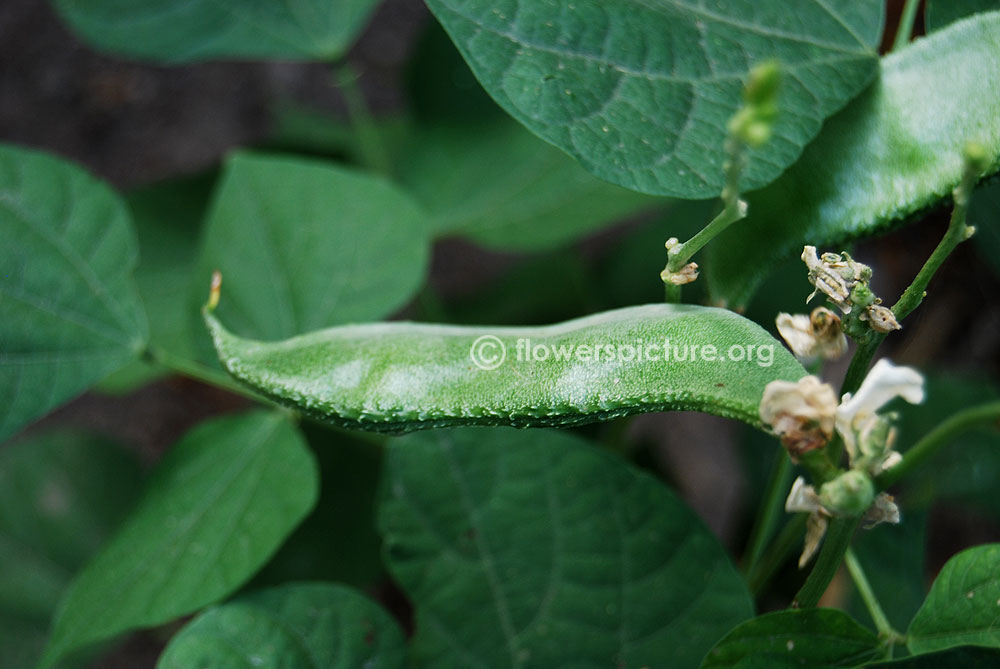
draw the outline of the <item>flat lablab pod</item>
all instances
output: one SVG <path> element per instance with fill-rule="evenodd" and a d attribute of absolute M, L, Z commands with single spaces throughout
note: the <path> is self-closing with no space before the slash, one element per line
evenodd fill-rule
<path fill-rule="evenodd" d="M 275 342 L 248 340 L 229 332 L 212 313 L 218 301 L 218 283 L 203 313 L 221 363 L 233 377 L 262 395 L 314 417 L 345 427 L 394 432 L 459 425 L 559 426 L 593 422 L 632 414 L 673 410 L 696 410 L 759 425 L 758 407 L 766 384 L 777 379 L 796 380 L 807 374 L 790 353 L 758 325 L 730 311 L 701 306 L 656 304 L 619 309 L 544 327 L 473 327 L 403 322 L 385 322 L 339 326 Z"/>

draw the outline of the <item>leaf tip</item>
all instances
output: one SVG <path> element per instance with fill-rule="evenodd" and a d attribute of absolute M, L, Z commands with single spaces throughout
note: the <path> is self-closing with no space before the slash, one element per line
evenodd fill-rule
<path fill-rule="evenodd" d="M 203 309 L 207 312 L 211 312 L 215 310 L 219 302 L 221 293 L 222 277 L 220 270 L 214 270 L 212 276 L 210 286 L 210 291 L 208 300 Z"/>

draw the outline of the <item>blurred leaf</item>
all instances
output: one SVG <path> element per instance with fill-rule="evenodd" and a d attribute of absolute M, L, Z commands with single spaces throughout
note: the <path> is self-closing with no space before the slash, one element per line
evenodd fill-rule
<path fill-rule="evenodd" d="M 643 195 L 603 182 L 587 173 L 572 159 L 507 119 L 500 119 L 488 125 L 442 126 L 420 130 L 405 153 L 400 169 L 400 181 L 427 207 L 438 235 L 461 235 L 492 249 L 533 250 L 550 248 L 570 242 L 626 216 L 663 205 L 664 200 Z"/>
<path fill-rule="evenodd" d="M 938 30 L 955 21 L 978 12 L 983 12 L 1000 9 L 1000 1 L 996 0 L 926 0 L 925 15 L 926 30 L 928 33 Z"/>
<path fill-rule="evenodd" d="M 138 255 L 127 207 L 113 191 L 76 166 L 43 153 L 0 144 L 0 390 L 0 443 L 26 424 L 62 404 L 137 357 L 145 344 L 147 325 L 132 276 Z"/>
<path fill-rule="evenodd" d="M 924 603 L 912 621 L 907 634 L 907 646 L 913 654 L 920 654 L 965 645 L 973 645 L 1000 648 L 1000 628 L 996 625 L 1000 612 L 1000 544 L 987 544 L 964 550 L 951 558 L 938 575 Z"/>
<path fill-rule="evenodd" d="M 253 583 L 257 587 L 297 581 L 328 581 L 363 587 L 375 585 L 384 574 L 381 553 L 381 540 L 375 528 L 375 509 L 378 483 L 382 469 L 382 450 L 379 444 L 356 438 L 345 432 L 335 432 L 313 423 L 304 422 L 300 427 L 307 438 L 319 466 L 322 487 L 316 507 L 288 539 L 264 569 L 258 574 Z"/>
<path fill-rule="evenodd" d="M 208 609 L 183 628 L 171 641 L 157 663 L 158 669 L 188 669 L 203 667 L 240 669 L 253 666 L 270 667 L 301 667 L 354 669 L 360 667 L 403 667 L 405 655 L 404 637 L 395 621 L 378 605 L 362 595 L 344 586 L 315 583 L 299 583 L 248 594 L 228 603 Z"/>
<path fill-rule="evenodd" d="M 735 307 L 745 304 L 767 274 L 782 260 L 800 256 L 804 244 L 835 248 L 847 242 L 886 231 L 891 226 L 949 198 L 963 171 L 962 146 L 972 138 L 985 143 L 993 160 L 1000 156 L 1000 13 L 992 13 L 942 30 L 882 59 L 880 81 L 824 126 L 823 133 L 806 149 L 801 160 L 770 187 L 748 196 L 750 217 L 731 227 L 710 245 L 705 267 L 713 297 Z"/>
<path fill-rule="evenodd" d="M 861 530 L 854 536 L 853 548 L 890 623 L 896 630 L 905 629 L 922 603 L 926 593 L 925 578 L 925 547 L 927 539 L 927 517 L 925 512 L 908 510 L 904 505 L 902 512 L 902 522 L 897 525 L 881 525 L 870 530 Z M 860 597 L 854 591 L 849 610 L 858 620 L 870 621 L 870 615 Z M 901 498 L 897 502 L 905 505 L 905 499 Z"/>
<path fill-rule="evenodd" d="M 466 429 L 407 436 L 390 442 L 380 515 L 389 568 L 416 606 L 416 632 L 412 642 L 415 663 L 431 666 L 641 666 L 670 660 L 672 667 L 694 666 L 714 641 L 735 624 L 753 614 L 747 588 L 713 535 L 664 485 L 614 457 L 562 432 Z"/>
<path fill-rule="evenodd" d="M 535 133 L 572 155 L 589 171 L 603 179 L 642 192 L 696 199 L 719 196 L 724 184 L 723 164 L 727 122 L 742 104 L 742 87 L 751 67 L 767 59 L 780 59 L 785 75 L 781 92 L 781 113 L 771 142 L 753 154 L 744 181 L 748 190 L 767 184 L 798 158 L 803 146 L 817 134 L 824 119 L 861 91 L 875 77 L 884 3 L 879 0 L 814 0 L 798 3 L 793 13 L 780 1 L 748 1 L 717 3 L 710 8 L 691 1 L 650 3 L 637 0 L 576 0 L 572 3 L 519 0 L 500 7 L 486 0 L 428 0 L 429 7 L 444 26 L 478 78 L 500 106 Z"/>
<path fill-rule="evenodd" d="M 284 151 L 313 156 L 345 158 L 356 164 L 361 164 L 363 157 L 359 144 L 360 138 L 356 129 L 347 118 L 338 117 L 325 110 L 304 105 L 289 99 L 278 99 L 271 109 L 271 121 L 270 134 L 261 147 L 267 150 Z M 377 118 L 373 123 L 382 142 L 387 145 L 390 154 L 396 156 L 400 151 L 400 146 L 407 140 L 411 130 L 411 121 L 403 115 Z"/>
<path fill-rule="evenodd" d="M 185 435 L 159 463 L 139 505 L 120 530 L 75 579 L 58 612 L 42 666 L 51 666 L 59 659 L 133 629 L 158 625 L 192 612 L 231 593 L 264 564 L 316 502 L 318 480 L 314 462 L 296 428 L 281 414 L 260 411 L 206 421 Z"/>
<path fill-rule="evenodd" d="M 0 620 L 0 651 L 5 669 L 33 668 L 42 654 L 51 617 L 74 572 L 95 552 L 132 506 L 138 495 L 142 472 L 137 460 L 127 452 L 101 439 L 78 433 L 54 432 L 24 439 L 0 449 Z"/>
<path fill-rule="evenodd" d="M 901 483 L 900 499 L 910 508 L 925 508 L 933 502 L 948 499 L 972 504 L 996 517 L 1000 514 L 996 501 L 996 485 L 1000 477 L 1000 431 L 988 427 L 959 434 L 952 444 L 943 448 L 921 468 L 916 470 Z M 1000 391 L 994 381 L 981 377 L 931 373 L 926 375 L 926 401 L 918 406 L 901 403 L 896 408 L 900 415 L 898 449 L 904 452 L 948 417 L 968 407 L 1000 398 Z"/>
<path fill-rule="evenodd" d="M 860 625 L 841 610 L 833 609 L 788 610 L 763 615 L 746 622 L 735 628 L 710 651 L 701 665 L 701 669 L 746 668 L 756 667 L 774 669 L 805 667 L 820 669 L 839 667 L 855 667 L 880 657 L 879 641 L 875 634 Z"/>
<path fill-rule="evenodd" d="M 132 212 L 139 243 L 140 261 L 134 276 L 149 319 L 150 342 L 177 355 L 193 358 L 195 335 L 191 330 L 189 283 L 196 263 L 199 232 L 217 175 L 213 172 L 169 181 L 137 189 L 127 195 L 126 200 Z M 129 392 L 167 373 L 161 368 L 142 361 L 136 361 L 101 382 L 99 390 L 115 394 Z"/>
<path fill-rule="evenodd" d="M 241 153 L 228 160 L 208 218 L 194 287 L 199 306 L 206 299 L 211 271 L 222 271 L 225 297 L 218 312 L 238 333 L 265 339 L 279 339 L 338 324 L 382 319 L 405 304 L 422 284 L 429 260 L 428 224 L 422 211 L 405 195 L 384 179 L 316 160 Z"/>
<path fill-rule="evenodd" d="M 158 0 L 50 0 L 55 8 L 75 33 L 95 48 L 111 53 L 168 64 L 219 59 L 335 60 L 346 51 L 366 24 L 377 0 L 337 0 L 333 2 L 318 0 L 297 0 L 290 2 L 275 0 L 184 0 L 173 2 Z"/>

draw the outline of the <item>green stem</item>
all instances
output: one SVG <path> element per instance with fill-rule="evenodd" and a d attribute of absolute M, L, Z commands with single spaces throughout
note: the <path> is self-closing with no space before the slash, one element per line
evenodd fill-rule
<path fill-rule="evenodd" d="M 900 636 L 892 627 L 872 589 L 861 565 L 852 549 L 848 548 L 845 555 L 845 563 L 855 585 L 875 625 L 880 637 L 884 639 L 892 639 Z"/>
<path fill-rule="evenodd" d="M 669 304 L 677 304 L 681 303 L 681 286 L 678 286 L 671 283 L 665 283 L 665 302 Z"/>
<path fill-rule="evenodd" d="M 966 218 L 970 197 L 978 177 L 978 172 L 967 165 L 962 180 L 953 193 L 954 205 L 948 229 L 944 236 L 923 266 L 911 284 L 891 309 L 899 322 L 917 308 L 924 298 L 927 286 L 939 268 L 955 248 L 962 242 L 969 238 L 973 230 L 966 225 Z"/>
<path fill-rule="evenodd" d="M 920 0 L 906 0 L 891 50 L 896 51 L 906 46 L 912 38 L 917 11 L 920 4 Z"/>
<path fill-rule="evenodd" d="M 392 166 L 389 154 L 362 92 L 358 85 L 359 75 L 349 63 L 343 63 L 334 70 L 336 82 L 344 97 L 351 123 L 356 133 L 359 143 L 360 159 L 366 167 L 383 175 L 392 175 Z"/>
<path fill-rule="evenodd" d="M 143 356 L 149 361 L 179 375 L 194 379 L 206 384 L 215 386 L 256 401 L 268 401 L 232 379 L 226 373 L 207 366 L 201 363 L 178 356 L 166 350 L 154 345 L 150 345 Z"/>
<path fill-rule="evenodd" d="M 727 141 L 726 147 L 728 156 L 725 166 L 726 182 L 722 193 L 723 209 L 714 219 L 686 242 L 671 249 L 666 269 L 671 272 L 676 272 L 689 262 L 696 253 L 733 223 L 746 217 L 747 213 L 746 203 L 739 199 L 739 183 L 744 163 L 744 143 L 731 136 Z"/>
<path fill-rule="evenodd" d="M 749 572 L 747 579 L 750 590 L 756 596 L 767 584 L 778 570 L 787 562 L 802 543 L 807 520 L 807 514 L 797 514 L 785 524 L 774 541 L 760 559 L 755 568 Z"/>
<path fill-rule="evenodd" d="M 841 564 L 857 527 L 860 523 L 860 516 L 848 518 L 835 518 L 831 522 L 816 562 L 805 582 L 797 594 L 793 603 L 793 608 L 810 608 L 815 607 L 825 592 Z"/>
<path fill-rule="evenodd" d="M 744 560 L 744 574 L 750 574 L 754 572 L 766 545 L 772 534 L 779 518 L 782 516 L 784 501 L 790 487 L 792 476 L 792 468 L 790 459 L 782 447 L 777 454 L 777 460 L 774 464 L 767 486 L 762 506 L 751 533 L 750 538 Z"/>
<path fill-rule="evenodd" d="M 947 445 L 963 432 L 976 427 L 996 423 L 1000 426 L 1000 401 L 994 401 L 958 412 L 941 423 L 919 441 L 904 454 L 902 461 L 876 478 L 875 482 L 879 489 L 885 490 L 923 464 L 942 447 Z"/>

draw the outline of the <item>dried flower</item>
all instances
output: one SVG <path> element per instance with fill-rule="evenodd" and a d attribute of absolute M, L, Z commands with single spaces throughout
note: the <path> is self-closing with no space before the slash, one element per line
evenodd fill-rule
<path fill-rule="evenodd" d="M 791 491 L 785 503 L 785 511 L 790 512 L 796 512 L 809 513 L 804 549 L 798 563 L 800 568 L 804 567 L 816 552 L 827 529 L 829 515 L 820 502 L 819 496 L 811 485 L 806 484 L 802 477 L 798 477 L 793 484 Z"/>
<path fill-rule="evenodd" d="M 803 453 L 823 447 L 832 436 L 835 424 L 837 407 L 836 394 L 831 386 L 822 383 L 814 376 L 806 376 L 797 382 L 773 381 L 766 386 L 760 407 L 760 418 L 778 435 L 794 460 Z"/>
<path fill-rule="evenodd" d="M 866 286 L 871 277 L 871 270 L 868 266 L 853 260 L 848 253 L 825 253 L 821 256 L 817 255 L 816 246 L 805 246 L 801 257 L 807 267 L 808 279 L 815 289 L 807 301 L 811 300 L 820 291 L 845 314 L 851 313 L 853 307 L 852 292 L 857 284 Z"/>
<path fill-rule="evenodd" d="M 809 562 L 818 550 L 828 527 L 828 521 L 827 517 L 819 513 L 814 513 L 809 516 L 807 522 L 803 550 L 798 562 L 799 569 L 804 568 Z"/>
<path fill-rule="evenodd" d="M 870 529 L 882 523 L 899 524 L 900 520 L 900 512 L 892 496 L 886 493 L 880 493 L 875 499 L 862 518 L 862 524 L 865 529 Z"/>
<path fill-rule="evenodd" d="M 840 357 L 847 349 L 847 339 L 840 327 L 841 320 L 835 313 L 824 307 L 817 307 L 809 316 L 780 313 L 776 320 L 777 329 L 796 357 L 807 362 L 812 361 L 819 357 L 829 361 Z"/>
<path fill-rule="evenodd" d="M 698 278 L 699 274 L 697 263 L 690 262 L 674 273 L 666 269 L 661 272 L 661 279 L 665 282 L 677 286 L 685 285 L 693 282 Z"/>

